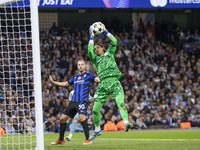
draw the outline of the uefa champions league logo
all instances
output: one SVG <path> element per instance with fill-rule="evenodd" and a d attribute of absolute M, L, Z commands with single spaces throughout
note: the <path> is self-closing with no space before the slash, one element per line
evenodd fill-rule
<path fill-rule="evenodd" d="M 167 5 L 167 0 L 150 0 L 151 5 L 155 7 L 163 7 Z"/>

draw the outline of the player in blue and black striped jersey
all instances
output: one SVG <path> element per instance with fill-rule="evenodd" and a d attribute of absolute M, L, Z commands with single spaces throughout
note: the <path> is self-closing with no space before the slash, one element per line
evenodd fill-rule
<path fill-rule="evenodd" d="M 89 92 L 91 85 L 94 81 L 96 82 L 100 82 L 99 78 L 97 77 L 93 74 L 89 72 L 86 72 L 86 65 L 84 60 L 83 59 L 79 59 L 77 63 L 77 67 L 79 71 L 79 73 L 73 76 L 69 81 L 65 82 L 55 82 L 51 76 L 49 76 L 49 80 L 54 84 L 58 86 L 66 86 L 73 85 L 74 91 L 73 97 L 66 109 L 64 111 L 60 119 L 60 128 L 59 139 L 58 139 L 54 142 L 50 143 L 54 145 L 57 144 L 63 144 L 65 143 L 64 136 L 66 128 L 66 122 L 69 118 L 73 118 L 76 114 L 78 112 L 82 127 L 83 127 L 86 139 L 84 145 L 86 144 L 90 144 L 92 143 L 89 139 L 89 131 L 87 122 L 86 117 L 87 110 L 88 104 Z"/>
<path fill-rule="evenodd" d="M 77 127 L 77 124 L 80 119 L 79 118 L 79 113 L 77 113 L 74 117 L 72 121 L 72 122 L 69 127 L 70 127 L 70 133 L 66 138 L 67 141 L 70 141 Z M 68 98 L 70 102 L 73 98 L 74 90 L 72 90 L 69 95 L 69 98 Z M 89 98 L 88 99 L 90 103 L 94 100 L 93 99 L 91 95 L 89 93 Z M 68 120 L 67 122 L 68 124 L 70 120 Z"/>

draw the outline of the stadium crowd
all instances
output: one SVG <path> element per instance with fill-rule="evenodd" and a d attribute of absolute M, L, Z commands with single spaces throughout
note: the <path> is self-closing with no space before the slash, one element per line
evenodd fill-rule
<path fill-rule="evenodd" d="M 129 121 L 133 124 L 132 129 L 163 128 L 180 127 L 180 122 L 190 122 L 192 127 L 200 127 L 200 41 L 198 41 L 200 34 L 198 30 L 190 31 L 191 30 L 182 31 L 177 24 L 173 25 L 171 32 L 166 32 L 162 29 L 163 25 L 158 25 L 154 26 L 149 22 L 145 25 L 141 20 L 136 28 L 133 29 L 131 23 L 127 23 L 125 27 L 120 26 L 119 21 L 115 20 L 111 22 L 105 22 L 107 29 L 112 32 L 117 39 L 118 45 L 115 56 L 117 64 L 123 75 L 121 81 L 125 94 L 125 102 L 129 115 Z M 59 132 L 59 126 L 61 113 L 65 109 L 69 102 L 68 97 L 72 87 L 57 87 L 51 84 L 48 80 L 50 74 L 57 81 L 67 81 L 77 72 L 76 61 L 78 58 L 82 58 L 86 61 L 87 71 L 95 72 L 93 67 L 88 57 L 87 50 L 88 38 L 89 40 L 88 28 L 84 28 L 76 26 L 70 27 L 64 24 L 61 30 L 54 24 L 48 32 L 41 32 L 40 36 L 41 58 L 42 89 L 44 126 L 46 132 Z M 20 125 L 20 129 L 27 128 L 21 131 L 34 132 L 34 118 L 30 116 L 34 115 L 34 99 L 25 99 L 21 101 L 15 100 L 19 107 L 15 110 L 30 109 L 32 113 L 18 113 L 12 109 L 7 107 L 7 114 L 1 112 L 1 126 L 9 133 L 17 129 L 12 122 L 19 122 L 18 117 L 22 118 Z M 102 117 L 101 124 L 102 130 L 106 123 L 110 121 L 115 124 L 122 121 L 115 101 L 110 97 L 101 110 Z M 103 35 L 95 36 L 95 41 L 99 43 L 103 43 L 106 48 L 110 45 L 109 40 Z M 88 108 L 88 123 L 91 130 L 93 127 L 93 121 L 92 112 L 93 102 Z M 5 95 L 1 95 L 1 100 L 0 110 L 4 110 L 4 104 L 8 102 Z M 98 83 L 94 83 L 90 91 L 92 97 L 95 91 L 98 87 Z M 184 43 L 196 44 L 192 49 L 184 49 Z M 31 101 L 31 106 L 23 106 L 22 102 L 26 102 Z M 7 88 L 7 93 L 12 94 L 12 89 Z M 28 122 L 25 127 L 23 121 Z M 11 99 L 10 103 L 16 102 Z M 7 121 L 7 126 L 4 125 Z"/>
<path fill-rule="evenodd" d="M 109 24 L 108 29 L 113 32 L 118 41 L 118 45 L 115 57 L 119 68 L 123 74 L 121 81 L 125 94 L 125 104 L 128 110 L 129 118 L 135 129 L 157 127 L 161 128 L 176 127 L 180 127 L 180 122 L 191 122 L 191 127 L 200 127 L 200 43 L 197 41 L 200 35 L 197 29 L 192 33 L 189 29 L 184 33 L 176 23 L 172 26 L 172 32 L 167 34 L 170 39 L 166 43 L 160 40 L 156 40 L 154 33 L 163 36 L 162 30 L 154 31 L 155 29 L 149 21 L 146 25 L 140 20 L 136 31 L 133 30 L 129 22 L 126 26 L 123 31 L 120 25 L 116 27 L 116 19 Z M 52 86 L 48 81 L 48 75 L 52 74 L 57 81 L 68 81 L 72 75 L 76 73 L 76 60 L 81 57 L 85 59 L 87 64 L 87 70 L 95 73 L 93 67 L 88 59 L 87 51 L 88 37 L 88 29 L 82 28 L 77 26 L 73 28 L 64 25 L 59 36 L 59 31 L 55 25 L 51 28 L 49 33 L 43 32 L 40 39 L 41 44 L 42 66 L 43 92 L 43 102 L 45 110 L 44 117 L 47 121 L 45 122 L 47 130 L 51 130 L 49 126 L 56 128 L 52 131 L 59 130 L 58 126 L 60 114 L 67 104 L 68 94 L 72 89 Z M 121 121 L 121 118 L 115 101 L 110 97 L 101 110 L 102 117 L 101 126 L 103 128 L 107 121 L 111 121 L 116 124 Z M 104 43 L 104 46 L 108 48 L 109 44 L 109 40 L 105 36 L 99 35 L 95 41 L 99 43 Z M 92 129 L 92 103 L 88 110 L 88 121 Z M 183 43 L 197 43 L 195 48 L 191 49 L 184 49 Z M 95 90 L 99 87 L 95 82 L 90 92 L 93 97 Z M 49 120 L 56 123 L 51 126 Z"/>

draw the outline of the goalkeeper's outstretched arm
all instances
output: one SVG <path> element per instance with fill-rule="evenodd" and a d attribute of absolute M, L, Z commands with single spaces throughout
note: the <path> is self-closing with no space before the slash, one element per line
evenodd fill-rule
<path fill-rule="evenodd" d="M 51 75 L 49 75 L 49 78 L 50 82 L 58 86 L 69 86 L 69 83 L 67 82 L 60 82 L 54 81 Z"/>
<path fill-rule="evenodd" d="M 114 55 L 115 51 L 116 51 L 117 43 L 117 39 L 106 29 L 104 24 L 103 23 L 104 28 L 104 32 L 109 39 L 110 39 L 111 43 L 107 51 Z"/>
<path fill-rule="evenodd" d="M 97 70 L 95 61 L 96 55 L 94 52 L 94 34 L 92 28 L 91 27 L 89 28 L 90 38 L 88 46 L 88 54 L 89 58 L 92 62 L 95 69 L 96 71 L 96 68 Z"/>
<path fill-rule="evenodd" d="M 96 56 L 96 55 L 93 50 L 94 50 L 94 34 L 92 29 L 90 26 L 89 31 L 90 35 L 90 39 L 88 45 L 88 54 L 89 58 L 93 63 L 94 61 L 94 60 Z"/>

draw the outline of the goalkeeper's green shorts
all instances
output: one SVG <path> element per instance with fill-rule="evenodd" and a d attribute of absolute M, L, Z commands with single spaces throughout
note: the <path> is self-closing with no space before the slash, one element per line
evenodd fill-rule
<path fill-rule="evenodd" d="M 121 84 L 117 78 L 113 77 L 108 77 L 110 78 L 103 79 L 100 83 L 98 88 L 96 92 L 95 91 L 94 100 L 102 103 L 108 102 L 107 101 L 110 95 L 112 96 L 112 99 L 116 100 L 116 97 L 119 97 L 124 100 L 124 92 L 122 87 Z"/>

